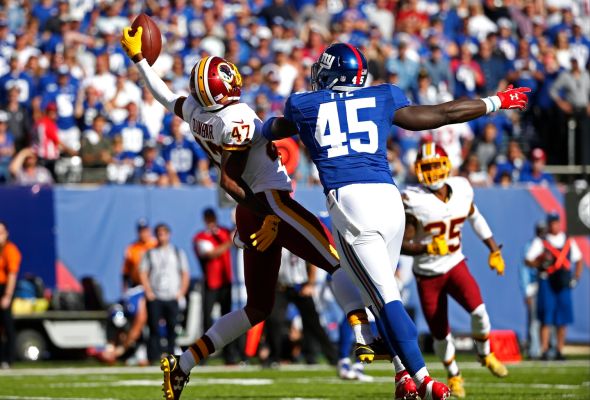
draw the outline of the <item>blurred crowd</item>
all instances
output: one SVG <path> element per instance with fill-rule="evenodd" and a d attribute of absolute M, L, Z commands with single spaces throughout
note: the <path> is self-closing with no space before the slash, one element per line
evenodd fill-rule
<path fill-rule="evenodd" d="M 244 80 L 241 100 L 251 105 L 262 119 L 281 114 L 286 97 L 293 92 L 309 90 L 309 68 L 328 44 L 340 40 L 358 46 L 369 59 L 370 84 L 389 82 L 400 86 L 416 104 L 434 104 L 456 98 L 489 96 L 511 84 L 533 88 L 527 112 L 497 112 L 469 123 L 452 125 L 431 131 L 415 133 L 393 128 L 387 145 L 392 173 L 399 182 L 414 182 L 413 162 L 419 142 L 433 140 L 446 148 L 456 173 L 464 175 L 478 186 L 519 182 L 552 183 L 554 178 L 544 172 L 545 164 L 581 164 L 585 138 L 590 136 L 590 77 L 587 72 L 590 53 L 590 22 L 587 2 L 575 0 L 451 0 L 315 0 L 126 0 L 6 0 L 0 8 L 0 181 L 17 184 L 94 183 L 168 185 L 194 184 L 212 186 L 218 174 L 189 133 L 189 127 L 158 104 L 143 85 L 138 73 L 119 45 L 120 31 L 142 11 L 154 17 L 163 35 L 163 50 L 154 67 L 175 93 L 188 95 L 189 73 L 198 58 L 208 55 L 222 56 L 238 65 Z M 318 185 L 318 176 L 303 147 L 295 141 L 290 159 L 298 161 L 289 172 L 300 185 Z"/>

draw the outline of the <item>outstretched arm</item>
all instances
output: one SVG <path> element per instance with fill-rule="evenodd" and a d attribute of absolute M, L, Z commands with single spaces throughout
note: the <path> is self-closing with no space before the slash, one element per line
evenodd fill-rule
<path fill-rule="evenodd" d="M 153 70 L 143 56 L 141 49 L 141 45 L 142 27 L 138 27 L 136 31 L 132 37 L 130 27 L 123 28 L 123 36 L 121 40 L 121 44 L 126 53 L 136 65 L 146 85 L 156 100 L 171 112 L 175 113 L 178 117 L 183 118 L 182 109 L 186 97 L 174 94 L 162 80 Z"/>
<path fill-rule="evenodd" d="M 470 100 L 468 99 L 456 100 L 437 105 L 427 106 L 410 106 L 402 108 L 396 111 L 394 117 L 394 124 L 404 129 L 417 131 L 419 130 L 434 129 L 444 125 L 464 122 L 469 121 L 500 109 L 517 109 L 524 110 L 528 104 L 528 99 L 525 93 L 531 92 L 531 88 L 523 87 L 514 89 L 510 86 L 505 90 L 497 93 L 497 95 L 482 99 Z"/>

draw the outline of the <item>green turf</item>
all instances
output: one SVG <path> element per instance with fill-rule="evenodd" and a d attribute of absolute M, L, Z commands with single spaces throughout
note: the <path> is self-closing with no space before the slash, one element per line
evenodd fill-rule
<path fill-rule="evenodd" d="M 392 399 L 393 385 L 387 364 L 381 363 L 368 367 L 367 372 L 376 378 L 374 383 L 345 382 L 336 378 L 334 370 L 327 366 L 290 366 L 275 370 L 261 370 L 256 367 L 234 368 L 214 367 L 198 367 L 194 371 L 182 399 L 220 398 L 227 399 L 293 399 L 297 398 L 330 399 L 353 398 Z M 6 372 L 0 372 L 0 400 L 11 399 L 43 400 L 62 399 L 160 399 L 160 373 L 155 367 L 142 369 L 90 367 L 71 364 L 67 368 L 61 362 L 59 366 L 49 365 L 46 369 L 34 368 L 19 368 Z M 501 399 L 590 399 L 590 359 L 562 362 L 525 362 L 510 367 L 510 376 L 502 380 L 492 377 L 487 370 L 470 361 L 460 362 L 466 383 L 467 398 L 476 400 Z M 444 378 L 444 371 L 431 357 L 429 367 L 435 377 Z"/>

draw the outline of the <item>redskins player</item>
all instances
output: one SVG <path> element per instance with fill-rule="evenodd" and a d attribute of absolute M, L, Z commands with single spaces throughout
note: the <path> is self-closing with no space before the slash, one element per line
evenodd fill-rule
<path fill-rule="evenodd" d="M 506 367 L 491 353 L 489 340 L 490 322 L 478 285 L 469 271 L 461 247 L 461 229 L 467 219 L 478 236 L 490 250 L 488 265 L 500 275 L 504 274 L 505 264 L 498 246 L 486 221 L 475 205 L 473 189 L 464 177 L 449 177 L 451 166 L 447 153 L 440 145 L 427 143 L 421 146 L 415 164 L 415 171 L 421 185 L 404 189 L 402 196 L 406 212 L 406 224 L 401 253 L 414 256 L 414 273 L 416 277 L 420 299 L 424 315 L 434 339 L 435 352 L 447 369 L 449 387 L 455 397 L 465 397 L 463 381 L 455 359 L 455 350 L 448 320 L 447 294 L 455 299 L 471 316 L 472 334 L 480 361 L 496 376 L 505 377 L 508 373 Z"/>
<path fill-rule="evenodd" d="M 133 36 L 129 35 L 131 28 L 124 28 L 121 43 L 128 56 L 134 61 L 148 88 L 159 103 L 188 123 L 194 136 L 221 172 L 220 186 L 238 202 L 236 213 L 238 240 L 245 242 L 244 257 L 245 281 L 248 297 L 246 306 L 223 316 L 198 340 L 180 356 L 169 355 L 161 359 L 161 368 L 164 372 L 163 392 L 167 400 L 178 400 L 188 380 L 189 372 L 194 366 L 244 333 L 251 327 L 266 319 L 273 307 L 276 284 L 281 258 L 282 247 L 331 274 L 334 292 L 339 302 L 344 307 L 357 339 L 357 354 L 374 352 L 370 345 L 374 340 L 360 293 L 342 269 L 330 235 L 319 220 L 291 197 L 291 182 L 274 145 L 261 135 L 262 122 L 249 106 L 240 102 L 242 79 L 235 65 L 220 57 L 206 57 L 199 60 L 192 69 L 190 80 L 190 97 L 175 95 L 151 68 L 141 53 L 142 27 Z M 285 130 L 278 123 L 274 129 Z"/>

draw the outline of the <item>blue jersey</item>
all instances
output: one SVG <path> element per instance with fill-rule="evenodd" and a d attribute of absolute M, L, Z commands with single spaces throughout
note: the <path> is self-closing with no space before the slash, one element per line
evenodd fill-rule
<path fill-rule="evenodd" d="M 357 183 L 394 183 L 387 159 L 386 145 L 393 121 L 395 111 L 411 104 L 401 89 L 391 84 L 363 88 L 347 92 L 339 92 L 324 90 L 291 95 L 287 101 L 284 112 L 285 118 L 296 123 L 300 137 L 308 149 L 311 157 L 318 169 L 321 182 L 326 193 L 330 190 Z"/>

